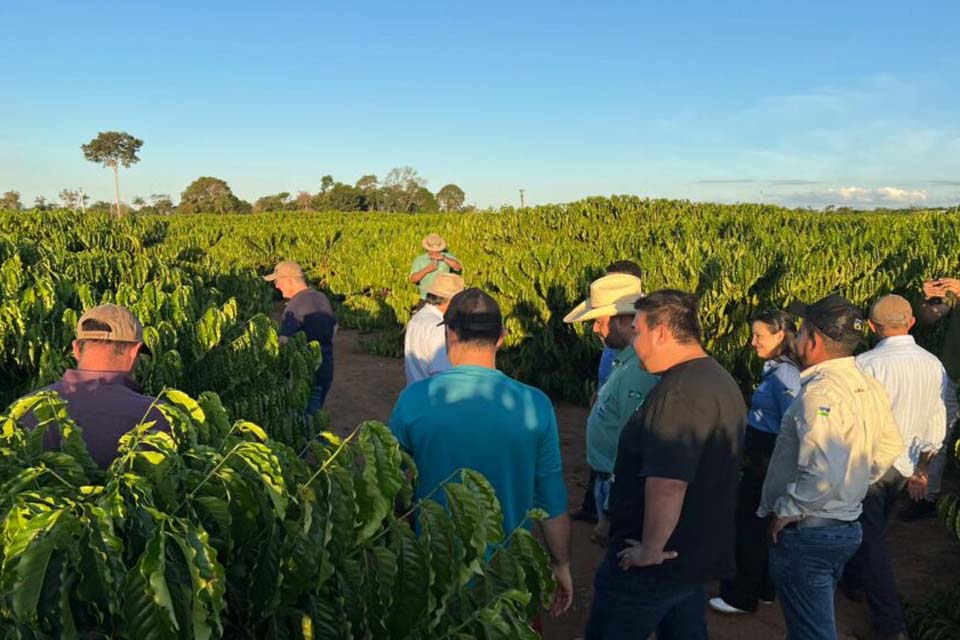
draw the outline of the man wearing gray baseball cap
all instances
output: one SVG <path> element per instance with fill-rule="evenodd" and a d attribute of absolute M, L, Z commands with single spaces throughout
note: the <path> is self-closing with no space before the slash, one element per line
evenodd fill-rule
<path fill-rule="evenodd" d="M 156 399 L 140 393 L 133 376 L 138 356 L 150 352 L 144 342 L 143 327 L 137 318 L 126 308 L 112 304 L 104 304 L 87 310 L 78 321 L 72 347 L 77 366 L 66 371 L 61 380 L 38 391 L 54 391 L 65 401 L 68 415 L 82 430 L 92 458 L 100 468 L 106 468 L 116 456 L 120 438 L 140 423 L 154 421 L 154 429 L 168 431 L 169 426 L 164 416 L 156 407 Z M 55 425 L 50 425 L 44 435 L 44 448 L 57 449 L 61 444 L 61 434 Z M 39 419 L 31 412 L 22 421 L 29 428 L 36 427 Z"/>

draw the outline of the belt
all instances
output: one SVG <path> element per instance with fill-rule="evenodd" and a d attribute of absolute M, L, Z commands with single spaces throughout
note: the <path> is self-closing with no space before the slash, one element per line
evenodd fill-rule
<path fill-rule="evenodd" d="M 813 516 L 805 516 L 804 518 L 787 526 L 797 528 L 812 528 L 832 526 L 849 525 L 857 521 L 850 521 Z"/>

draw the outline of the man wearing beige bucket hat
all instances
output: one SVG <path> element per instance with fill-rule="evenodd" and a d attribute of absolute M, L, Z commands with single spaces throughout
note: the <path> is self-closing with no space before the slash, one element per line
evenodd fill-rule
<path fill-rule="evenodd" d="M 643 296 L 641 280 L 635 276 L 623 273 L 612 273 L 595 280 L 590 286 L 589 297 L 572 310 L 563 320 L 568 323 L 592 321 L 594 331 L 606 346 L 618 350 L 610 375 L 600 388 L 587 420 L 587 462 L 594 475 L 593 490 L 599 521 L 594 531 L 593 540 L 605 545 L 608 529 L 608 521 L 604 516 L 605 506 L 609 494 L 620 433 L 627 421 L 640 406 L 658 379 L 641 367 L 632 343 L 634 310 L 634 303 Z"/>
<path fill-rule="evenodd" d="M 428 289 L 426 302 L 413 316 L 406 327 L 405 336 L 404 362 L 407 385 L 449 369 L 451 365 L 447 354 L 443 316 L 452 298 L 464 289 L 464 281 L 459 275 L 448 273 L 439 273 Z"/>
<path fill-rule="evenodd" d="M 421 244 L 425 252 L 414 259 L 409 276 L 409 281 L 419 286 L 421 300 L 425 300 L 430 286 L 438 275 L 444 273 L 462 273 L 462 265 L 453 253 L 448 251 L 446 242 L 438 233 L 431 233 L 423 239 Z"/>
<path fill-rule="evenodd" d="M 67 370 L 59 381 L 38 391 L 54 391 L 67 403 L 67 414 L 81 428 L 91 456 L 98 466 L 105 469 L 116 456 L 120 437 L 142 422 L 155 421 L 154 429 L 169 430 L 167 420 L 156 407 L 156 399 L 142 394 L 132 376 L 139 355 L 150 351 L 144 343 L 142 324 L 128 309 L 112 304 L 105 304 L 87 310 L 78 321 L 72 348 L 78 366 Z M 44 437 L 44 448 L 58 449 L 62 443 L 59 426 L 55 424 L 47 427 Z M 22 421 L 30 429 L 39 423 L 35 413 L 29 413 Z"/>

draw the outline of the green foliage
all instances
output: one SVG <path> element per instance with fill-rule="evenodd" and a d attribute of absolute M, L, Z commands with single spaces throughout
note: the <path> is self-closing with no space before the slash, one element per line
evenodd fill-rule
<path fill-rule="evenodd" d="M 217 178 L 204 176 L 197 179 L 193 182 L 182 192 L 178 212 L 187 214 L 208 213 L 220 214 L 235 213 L 249 213 L 249 206 L 234 195 L 226 182 Z"/>
<path fill-rule="evenodd" d="M 431 500 L 409 506 L 412 487 L 402 467 L 403 457 L 388 428 L 376 422 L 365 423 L 346 441 L 328 435 L 308 443 L 314 466 L 249 422 L 230 422 L 216 395 L 206 394 L 196 401 L 181 392 L 168 392 L 161 407 L 171 424 L 170 433 L 155 432 L 145 423 L 122 438 L 118 457 L 105 472 L 94 467 L 80 432 L 55 394 L 46 393 L 15 403 L 0 420 L 0 637 L 39 638 L 211 639 L 216 638 L 373 638 L 537 638 L 527 623 L 550 597 L 553 587 L 544 551 L 524 529 L 512 532 L 508 545 L 503 544 L 500 509 L 489 483 L 475 471 L 461 471 L 460 482 L 443 486 L 452 507 L 449 514 Z M 42 450 L 43 433 L 51 427 L 61 430 L 64 445 L 57 451 Z M 16 421 L 32 410 L 40 422 L 34 431 L 23 430 Z M 407 518 L 420 509 L 422 534 L 416 536 Z M 398 517 L 393 510 L 398 496 L 407 512 Z"/>
<path fill-rule="evenodd" d="M 436 195 L 436 199 L 441 210 L 445 212 L 459 211 L 463 205 L 465 200 L 465 195 L 462 189 L 458 186 L 454 184 L 447 184 L 438 191 Z"/>
<path fill-rule="evenodd" d="M 143 144 L 143 141 L 125 132 L 108 131 L 99 133 L 97 137 L 81 147 L 85 158 L 89 161 L 103 164 L 106 167 L 116 169 L 118 165 L 128 168 L 139 161 L 137 154 Z"/>

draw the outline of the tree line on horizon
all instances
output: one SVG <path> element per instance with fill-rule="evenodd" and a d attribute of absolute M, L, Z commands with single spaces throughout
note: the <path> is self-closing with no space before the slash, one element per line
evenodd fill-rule
<path fill-rule="evenodd" d="M 252 204 L 237 197 L 225 180 L 209 176 L 197 178 L 182 192 L 179 203 L 175 205 L 169 194 L 160 193 L 151 195 L 148 201 L 139 195 L 128 204 L 120 200 L 119 166 L 127 168 L 140 161 L 138 153 L 144 142 L 124 132 L 108 131 L 99 133 L 97 137 L 81 147 L 86 160 L 100 164 L 114 172 L 115 202 L 98 201 L 88 205 L 89 198 L 79 189 L 61 189 L 58 202 L 63 208 L 120 215 L 131 211 L 159 214 L 184 213 L 255 213 L 292 210 L 311 211 L 384 211 L 414 213 L 470 211 L 476 208 L 465 204 L 465 193 L 457 184 L 447 184 L 435 193 L 426 188 L 427 181 L 412 167 L 406 166 L 391 169 L 382 181 L 374 174 L 364 175 L 353 185 L 335 181 L 331 175 L 323 175 L 318 192 L 299 191 L 296 195 L 286 192 L 260 197 Z M 11 190 L 0 196 L 0 210 L 24 210 L 19 191 Z M 32 210 L 57 209 L 57 203 L 39 195 L 34 200 Z"/>

